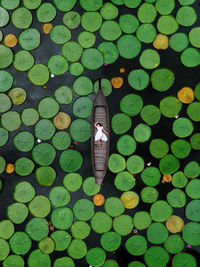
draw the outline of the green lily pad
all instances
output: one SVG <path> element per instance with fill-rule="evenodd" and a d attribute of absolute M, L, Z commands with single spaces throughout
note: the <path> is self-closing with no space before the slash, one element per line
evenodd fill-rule
<path fill-rule="evenodd" d="M 159 163 L 159 168 L 162 174 L 171 174 L 175 172 L 179 169 L 180 165 L 180 163 L 178 159 L 174 156 L 170 154 L 168 154 L 162 158 Z"/>
<path fill-rule="evenodd" d="M 23 110 L 21 114 L 21 118 L 22 122 L 25 126 L 31 126 L 35 124 L 36 124 L 36 123 L 39 119 L 39 114 L 37 110 L 33 108 L 27 108 L 23 109 Z"/>
<path fill-rule="evenodd" d="M 55 231 L 51 234 L 51 238 L 54 240 L 55 244 L 55 251 L 62 251 L 66 250 L 69 245 L 71 241 L 71 236 L 67 231 L 61 230 L 57 230 Z"/>
<path fill-rule="evenodd" d="M 162 16 L 158 19 L 157 26 L 158 31 L 163 34 L 170 35 L 174 33 L 178 30 L 179 26 L 179 25 L 176 20 L 172 15 L 165 15 L 163 16 Z"/>
<path fill-rule="evenodd" d="M 176 15 L 176 19 L 179 24 L 183 26 L 191 26 L 195 23 L 197 19 L 197 15 L 195 11 L 192 7 L 186 6 L 179 8 Z"/>
<path fill-rule="evenodd" d="M 38 30 L 34 28 L 29 28 L 22 31 L 20 32 L 18 40 L 20 45 L 22 49 L 27 50 L 33 50 L 37 48 L 40 44 L 40 34 Z M 47 69 L 43 70 L 45 66 L 41 64 L 36 64 L 38 65 L 33 65 L 38 67 L 34 67 L 34 71 L 37 71 L 37 74 L 34 73 L 33 70 L 32 70 L 30 78 L 31 82 L 33 78 L 37 79 L 34 76 L 38 74 L 38 82 L 39 82 L 43 75 L 45 75 L 46 76 Z M 40 75 L 40 71 L 43 72 L 43 74 L 42 76 L 42 73 Z M 47 77 L 43 77 L 44 80 Z M 37 81 L 37 80 L 35 81 L 36 83 Z M 40 76 L 40 79 L 39 78 Z"/>
<path fill-rule="evenodd" d="M 117 113 L 119 114 L 115 114 L 112 118 L 111 125 L 113 130 L 115 134 L 122 134 L 126 132 L 131 128 L 132 122 L 131 118 L 127 115 L 123 113 Z"/>
<path fill-rule="evenodd" d="M 58 207 L 53 210 L 51 214 L 51 219 L 52 225 L 56 228 L 61 230 L 65 230 L 69 228 L 72 224 L 73 220 L 73 213 L 70 208 L 66 207 Z"/>
<path fill-rule="evenodd" d="M 63 183 L 67 190 L 71 192 L 75 192 L 76 191 L 81 187 L 82 183 L 82 176 L 78 173 L 70 173 L 66 175 L 65 176 L 63 180 Z"/>
<path fill-rule="evenodd" d="M 59 163 L 61 168 L 66 172 L 73 172 L 77 170 L 82 166 L 83 158 L 80 152 L 79 152 L 75 150 L 69 149 L 67 150 L 62 152 L 60 156 Z"/>
<path fill-rule="evenodd" d="M 184 192 L 180 189 L 174 189 L 168 193 L 167 196 L 167 200 L 170 205 L 175 208 L 179 208 L 185 206 L 186 202 L 186 196 Z"/>
<path fill-rule="evenodd" d="M 83 183 L 82 188 L 86 195 L 91 196 L 96 194 L 100 191 L 101 187 L 97 184 L 95 182 L 95 178 L 93 177 L 89 177 L 85 179 Z"/>
<path fill-rule="evenodd" d="M 184 245 L 185 245 L 183 240 L 181 236 L 174 234 L 175 235 L 171 235 L 165 240 L 164 245 L 165 249 L 170 253 L 172 254 L 176 254 L 180 252 L 184 249 Z"/>
<path fill-rule="evenodd" d="M 61 75 L 65 73 L 68 69 L 68 63 L 66 59 L 64 57 L 60 55 L 54 55 L 50 57 L 48 63 L 48 67 L 51 73 L 53 73 L 55 75 Z"/>
<path fill-rule="evenodd" d="M 157 222 L 163 222 L 167 220 L 172 214 L 173 213 L 173 209 L 166 201 L 162 200 L 157 200 L 159 201 L 154 202 L 151 207 L 150 210 L 150 214 L 153 220 Z"/>
<path fill-rule="evenodd" d="M 191 267 L 196 267 L 197 265 L 196 259 L 195 259 L 193 255 L 186 253 L 180 253 L 176 255 L 175 255 L 173 259 L 173 261 L 174 267 L 177 267 L 181 265 L 179 264 L 186 264 L 190 266 Z"/>
<path fill-rule="evenodd" d="M 136 116 L 141 111 L 143 104 L 143 102 L 142 97 L 136 94 L 128 94 L 122 98 L 120 102 L 120 107 L 121 111 L 130 116 Z"/>
<path fill-rule="evenodd" d="M 7 208 L 7 215 L 10 220 L 15 224 L 20 224 L 24 222 L 27 217 L 29 212 L 27 206 L 25 204 L 21 203 L 14 203 L 10 205 Z"/>
<path fill-rule="evenodd" d="M 134 58 L 139 55 L 139 54 L 141 50 L 141 43 L 135 36 L 131 35 L 123 35 L 123 36 L 119 38 L 117 42 L 117 46 L 120 56 L 124 57 L 122 58 L 130 59 Z"/>
<path fill-rule="evenodd" d="M 32 65 L 34 66 L 29 70 L 28 75 L 29 80 L 35 85 L 43 85 L 47 83 L 49 79 L 49 71 L 47 67 L 45 65 L 41 64 L 34 64 L 36 65 Z"/>
<path fill-rule="evenodd" d="M 147 228 L 148 228 L 152 221 L 151 217 L 149 213 L 145 211 L 139 211 L 134 214 L 133 221 L 133 225 L 139 230 L 143 230 Z"/>
<path fill-rule="evenodd" d="M 135 15 L 129 14 L 124 14 L 120 16 L 119 20 L 119 24 L 121 28 L 121 30 L 125 33 L 129 34 L 134 33 L 137 29 L 139 25 L 139 21 L 138 21 L 137 17 L 133 16 Z"/>
<path fill-rule="evenodd" d="M 13 142 L 15 146 L 18 150 L 23 152 L 27 152 L 31 150 L 32 150 L 32 149 L 34 145 L 34 138 L 32 134 L 33 133 L 31 133 L 27 131 L 23 131 L 21 132 L 20 132 L 14 137 Z"/>
<path fill-rule="evenodd" d="M 182 138 L 186 137 L 192 134 L 192 133 L 194 129 L 194 127 L 192 123 L 189 119 L 182 117 L 184 118 L 178 118 L 178 119 L 174 121 L 173 126 L 173 131 L 176 136 Z"/>
<path fill-rule="evenodd" d="M 12 86 L 14 80 L 12 75 L 8 72 L 4 70 L 0 70 L 0 92 L 5 92 L 9 90 Z"/>
<path fill-rule="evenodd" d="M 161 175 L 159 169 L 155 167 L 148 167 L 144 169 L 141 174 L 142 181 L 147 185 L 150 186 L 155 186 L 159 184 L 160 182 Z"/>
<path fill-rule="evenodd" d="M 50 267 L 51 265 L 51 261 L 49 255 L 43 253 L 40 249 L 35 249 L 37 250 L 33 250 L 30 254 L 28 258 L 28 265 L 29 267 L 33 267 L 36 266 L 41 267 L 45 265 L 45 267 Z"/>
<path fill-rule="evenodd" d="M 121 243 L 121 237 L 118 233 L 111 231 L 105 233 L 101 236 L 100 241 L 100 242 L 104 250 L 109 251 L 114 251 L 118 249 Z"/>
<path fill-rule="evenodd" d="M 120 37 L 122 33 L 119 25 L 116 21 L 104 21 L 102 25 L 101 24 L 100 34 L 103 39 L 107 41 L 112 41 L 116 40 Z"/>
<path fill-rule="evenodd" d="M 200 244 L 200 224 L 196 222 L 189 222 L 185 224 L 183 229 L 182 232 L 183 237 L 184 241 L 191 245 L 192 246 L 199 246 Z"/>
<path fill-rule="evenodd" d="M 34 58 L 30 52 L 25 50 L 21 50 L 16 53 L 15 52 L 13 63 L 14 68 L 19 71 L 26 71 L 30 69 L 33 65 L 35 60 L 34 59 Z"/>
<path fill-rule="evenodd" d="M 53 206 L 57 207 L 61 207 L 67 205 L 70 200 L 70 195 L 68 191 L 63 187 L 62 186 L 58 186 L 53 188 L 52 188 L 49 194 L 49 198 Z"/>
<path fill-rule="evenodd" d="M 197 199 L 200 198 L 200 180 L 196 179 L 194 179 L 190 181 L 187 185 L 185 189 L 186 192 L 189 197 L 193 199 Z"/>
<path fill-rule="evenodd" d="M 73 111 L 74 115 L 79 117 L 82 118 L 86 118 L 91 116 L 93 103 L 91 99 L 87 97 L 81 97 L 77 98 L 73 104 Z"/>
<path fill-rule="evenodd" d="M 154 21 L 157 15 L 157 11 L 155 7 L 150 3 L 143 3 L 139 8 L 137 13 L 138 17 L 139 20 L 143 23 L 150 23 Z"/>
<path fill-rule="evenodd" d="M 118 152 L 124 156 L 129 156 L 135 152 L 136 148 L 136 142 L 134 138 L 129 135 L 126 134 L 122 136 L 118 139 L 117 144 L 117 148 Z"/>
<path fill-rule="evenodd" d="M 161 223 L 157 222 L 154 222 L 148 227 L 147 232 L 147 237 L 148 241 L 152 243 L 153 244 L 161 244 L 167 239 L 168 235 L 168 231 L 165 226 Z"/>
<path fill-rule="evenodd" d="M 101 52 L 98 49 L 94 48 L 87 48 L 89 49 L 85 49 L 82 55 L 81 60 L 82 63 L 84 67 L 90 70 L 95 70 L 99 68 L 103 65 L 103 56 Z"/>
<path fill-rule="evenodd" d="M 191 161 L 187 163 L 184 169 L 184 173 L 186 177 L 191 178 L 195 178 L 199 176 L 200 172 L 200 167 L 198 162 L 194 161 Z"/>
<path fill-rule="evenodd" d="M 135 174 L 140 173 L 144 168 L 144 162 L 143 158 L 137 155 L 134 155 L 130 156 L 127 160 L 127 169 L 130 173 Z"/>
<path fill-rule="evenodd" d="M 124 211 L 125 210 L 124 206 L 122 202 L 119 198 L 115 197 L 111 197 L 107 198 L 104 205 L 105 211 L 106 213 L 112 217 L 115 217 L 121 215 Z"/>
<path fill-rule="evenodd" d="M 175 51 L 177 52 L 181 52 L 187 48 L 189 44 L 189 40 L 187 34 L 179 32 L 180 33 L 177 33 L 171 36 L 170 41 L 169 43 L 171 48 Z"/>
<path fill-rule="evenodd" d="M 49 199 L 46 197 L 41 195 L 33 198 L 29 204 L 29 206 L 28 207 L 31 214 L 36 217 L 45 217 L 49 214 L 51 209 L 51 205 Z"/>
<path fill-rule="evenodd" d="M 57 25 L 53 27 L 50 33 L 50 37 L 53 42 L 57 44 L 63 44 L 67 42 L 71 39 L 71 33 L 69 29 L 66 26 L 62 25 Z"/>
<path fill-rule="evenodd" d="M 1 119 L 1 123 L 3 127 L 7 130 L 11 132 L 16 130 L 20 127 L 21 123 L 21 121 L 19 113 L 15 111 L 7 111 L 7 112 L 2 114 Z"/>
<path fill-rule="evenodd" d="M 69 61 L 71 62 L 75 62 L 79 60 L 83 52 L 83 49 L 79 43 L 73 41 L 69 41 L 63 45 L 62 49 L 62 53 L 65 58 Z"/>
<path fill-rule="evenodd" d="M 37 145 L 36 145 L 32 151 L 32 155 L 33 159 L 37 164 L 45 166 L 43 165 L 50 165 L 54 160 L 56 155 L 56 151 L 52 145 L 47 143 L 41 143 Z"/>
<path fill-rule="evenodd" d="M 37 241 L 38 241 L 47 236 L 49 231 L 48 223 L 46 219 L 42 218 L 33 218 L 26 224 L 25 231 L 28 234 L 32 240 Z"/>
<path fill-rule="evenodd" d="M 47 237 L 41 240 L 40 241 L 38 245 L 38 246 L 43 253 L 46 254 L 50 254 L 54 251 L 55 245 L 54 241 L 49 237 Z"/>
<path fill-rule="evenodd" d="M 77 200 L 73 207 L 73 211 L 74 215 L 77 219 L 82 221 L 86 221 L 92 218 L 94 214 L 94 205 L 90 200 L 82 198 L 82 199 Z"/>
<path fill-rule="evenodd" d="M 55 94 L 55 99 L 56 99 L 58 103 L 63 104 L 70 104 L 72 101 L 73 97 L 72 90 L 68 87 L 64 85 L 56 89 Z"/>
<path fill-rule="evenodd" d="M 12 103 L 9 97 L 4 93 L 0 93 L 0 112 L 3 113 L 7 111 L 11 108 L 12 104 Z"/>
<path fill-rule="evenodd" d="M 199 51 L 195 48 L 189 47 L 190 48 L 186 48 L 181 55 L 180 59 L 183 65 L 187 67 L 195 67 L 199 65 L 200 63 L 200 55 Z"/>
<path fill-rule="evenodd" d="M 2 220 L 0 223 L 0 238 L 7 239 L 8 239 L 14 234 L 15 228 L 13 224 L 10 220 Z"/>
<path fill-rule="evenodd" d="M 13 236 L 11 237 L 9 241 L 10 247 L 13 252 L 14 253 L 19 255 L 23 255 L 27 253 L 30 249 L 32 244 L 32 242 L 28 235 L 26 233 L 22 232 L 15 232 Z"/>
<path fill-rule="evenodd" d="M 85 242 L 82 240 L 77 239 L 73 239 L 69 246 L 67 250 L 68 254 L 71 258 L 77 259 L 81 259 L 82 258 L 86 255 L 87 251 L 87 247 Z"/>
<path fill-rule="evenodd" d="M 148 247 L 147 251 L 144 256 L 145 262 L 149 267 L 153 267 L 157 265 L 161 267 L 165 267 L 167 264 L 169 260 L 169 255 L 165 249 L 161 247 L 157 246 L 153 246 L 149 248 Z"/>
<path fill-rule="evenodd" d="M 126 163 L 124 157 L 121 156 L 121 155 L 114 153 L 110 155 L 108 162 L 108 166 L 109 170 L 113 172 L 113 173 L 117 173 L 124 170 L 126 166 Z"/>
<path fill-rule="evenodd" d="M 125 236 L 131 233 L 131 232 L 133 228 L 132 217 L 129 215 L 122 214 L 122 215 L 115 217 L 113 221 L 113 227 L 114 231 L 121 235 L 121 236 Z"/>
<path fill-rule="evenodd" d="M 29 28 L 32 23 L 32 14 L 27 8 L 23 7 L 20 7 L 16 9 L 12 12 L 11 22 L 12 20 L 13 25 L 17 28 L 21 29 L 25 29 Z"/>
<path fill-rule="evenodd" d="M 76 94 L 82 96 L 87 95 L 91 93 L 92 93 L 93 89 L 93 85 L 91 80 L 85 76 L 81 76 L 79 77 L 74 81 L 73 85 L 73 89 Z"/>
<path fill-rule="evenodd" d="M 88 237 L 90 233 L 90 229 L 91 231 L 89 224 L 85 223 L 87 222 L 81 221 L 77 221 L 73 223 L 71 227 L 71 231 L 74 238 L 79 239 L 84 239 Z"/>
<path fill-rule="evenodd" d="M 112 219 L 109 215 L 104 212 L 100 211 L 99 211 L 95 213 L 91 220 L 91 226 L 94 232 L 101 234 L 110 231 L 112 227 Z"/>
<path fill-rule="evenodd" d="M 172 177 L 172 182 L 173 186 L 178 187 L 176 188 L 181 188 L 185 187 L 188 182 L 188 179 L 187 178 L 182 171 L 179 171 L 175 173 Z"/>
<path fill-rule="evenodd" d="M 86 12 L 82 15 L 81 20 L 81 25 L 85 30 L 90 32 L 94 32 L 100 29 L 102 23 L 102 19 L 101 15 L 97 12 L 92 11 L 90 12 Z"/>
<path fill-rule="evenodd" d="M 30 174 L 33 170 L 35 166 L 32 160 L 28 158 L 24 157 L 20 157 L 22 158 L 18 158 L 15 163 L 15 170 L 16 174 L 17 174 L 21 176 L 26 176 Z"/>
<path fill-rule="evenodd" d="M 148 203 L 152 203 L 156 201 L 158 197 L 158 192 L 156 188 L 152 187 L 144 187 L 141 192 L 141 197 L 143 202 Z"/>
<path fill-rule="evenodd" d="M 160 56 L 158 52 L 156 50 L 152 49 L 147 49 L 145 50 L 141 53 L 139 61 L 140 61 L 141 66 L 147 69 L 153 69 L 159 66 L 160 64 Z"/>
<path fill-rule="evenodd" d="M 33 199 L 33 198 L 35 195 L 35 190 L 33 186 L 28 182 L 24 181 L 19 183 L 14 187 L 13 196 L 15 200 L 22 203 L 26 203 Z"/>
<path fill-rule="evenodd" d="M 141 69 L 136 69 L 138 70 L 134 70 L 129 73 L 128 80 L 129 83 L 132 88 L 139 91 L 143 90 L 148 86 L 150 79 L 149 80 L 149 75 L 145 70 Z"/>
<path fill-rule="evenodd" d="M 20 267 L 24 267 L 24 261 L 22 257 L 18 255 L 9 255 L 3 262 L 3 267 L 8 267 L 14 265 L 12 266 Z"/>
<path fill-rule="evenodd" d="M 38 9 L 37 9 L 36 13 L 38 21 L 43 23 L 50 22 L 56 17 L 56 10 L 54 6 L 50 3 L 43 3 L 43 5 L 42 3 Z"/>
<path fill-rule="evenodd" d="M 12 10 L 16 9 L 19 5 L 20 4 L 20 0 L 12 0 L 8 2 L 7 0 L 2 0 L 1 2 L 1 6 L 7 10 Z"/>
<path fill-rule="evenodd" d="M 78 12 L 74 11 L 70 11 L 66 13 L 65 13 L 63 17 L 63 24 L 65 24 L 69 29 L 73 29 L 77 28 L 80 24 L 81 20 L 81 18 Z"/>
<path fill-rule="evenodd" d="M 152 156 L 156 158 L 161 158 L 163 157 L 168 153 L 169 149 L 168 143 L 164 140 L 159 138 L 156 138 L 152 140 L 149 146 L 149 150 Z"/>
<path fill-rule="evenodd" d="M 53 1 L 55 5 L 60 11 L 65 12 L 66 12 L 72 9 L 75 5 L 77 0 L 67 0 L 69 1 L 61 0 L 53 0 Z"/>
<path fill-rule="evenodd" d="M 1 238 L 0 239 L 0 245 L 1 249 L 0 256 L 0 260 L 2 261 L 7 258 L 8 254 L 9 256 L 10 248 L 8 242 Z"/>
<path fill-rule="evenodd" d="M 96 266 L 101 266 L 104 262 L 106 258 L 106 254 L 104 250 L 102 248 L 97 247 L 89 249 L 86 255 L 86 260 L 89 265 Z"/>
<path fill-rule="evenodd" d="M 56 177 L 56 173 L 54 169 L 52 167 L 48 166 L 42 166 L 37 169 L 35 174 L 37 182 L 41 185 L 44 186 L 48 186 L 52 185 Z"/>

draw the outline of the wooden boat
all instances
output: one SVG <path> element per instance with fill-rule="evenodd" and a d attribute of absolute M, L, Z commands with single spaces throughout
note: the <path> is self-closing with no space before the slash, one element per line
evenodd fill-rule
<path fill-rule="evenodd" d="M 106 174 L 108 162 L 109 152 L 109 140 L 110 130 L 109 113 L 108 106 L 104 95 L 101 89 L 101 82 L 99 79 L 99 89 L 93 104 L 92 115 L 91 136 L 91 158 L 92 166 L 96 184 L 102 185 L 104 178 Z M 107 143 L 101 140 L 102 147 L 98 148 L 97 141 L 95 141 L 95 135 L 97 130 L 95 126 L 93 125 L 97 122 L 100 122 L 108 133 L 107 137 L 108 137 Z"/>

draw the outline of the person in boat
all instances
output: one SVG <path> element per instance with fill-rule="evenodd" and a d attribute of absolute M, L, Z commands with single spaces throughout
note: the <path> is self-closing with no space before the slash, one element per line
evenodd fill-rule
<path fill-rule="evenodd" d="M 97 141 L 97 142 L 98 147 L 101 147 L 101 140 L 107 142 L 108 139 L 106 135 L 105 134 L 105 133 L 107 134 L 109 133 L 104 129 L 102 124 L 98 122 L 97 121 L 94 125 L 97 129 L 97 131 L 95 137 L 95 141 Z M 106 132 L 104 133 L 102 132 Z"/>

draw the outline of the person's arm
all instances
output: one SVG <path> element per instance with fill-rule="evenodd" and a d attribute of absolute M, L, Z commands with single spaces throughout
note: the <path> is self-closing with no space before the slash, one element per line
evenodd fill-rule
<path fill-rule="evenodd" d="M 107 134 L 109 133 L 103 128 L 102 130 Z"/>

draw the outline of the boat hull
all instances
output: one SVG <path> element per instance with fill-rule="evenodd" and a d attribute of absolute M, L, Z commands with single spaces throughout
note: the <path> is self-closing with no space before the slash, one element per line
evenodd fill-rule
<path fill-rule="evenodd" d="M 91 155 L 92 167 L 95 179 L 96 184 L 102 185 L 104 178 L 106 174 L 108 162 L 109 152 L 110 127 L 109 114 L 108 106 L 105 98 L 101 89 L 100 88 L 93 103 L 92 114 L 91 136 Z M 96 127 L 93 125 L 97 122 L 100 122 L 108 133 L 107 137 L 108 137 L 107 143 L 101 140 L 102 147 L 98 148 L 97 141 L 95 141 Z"/>

